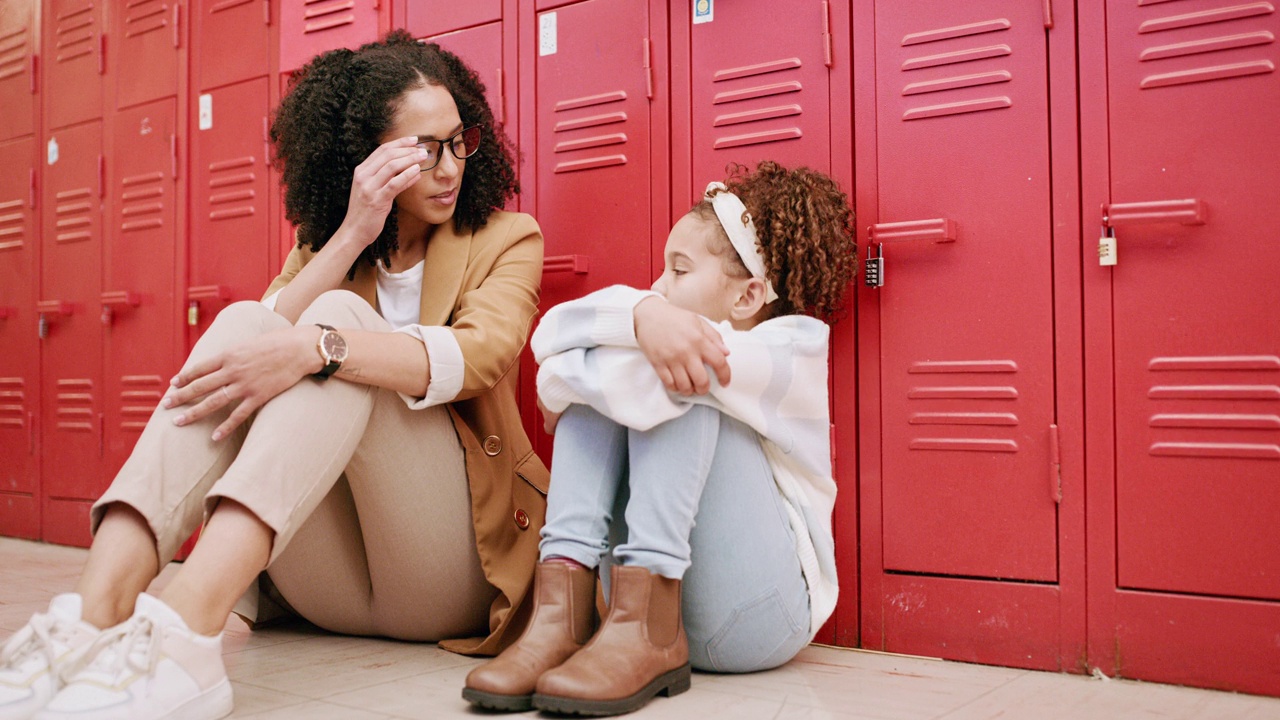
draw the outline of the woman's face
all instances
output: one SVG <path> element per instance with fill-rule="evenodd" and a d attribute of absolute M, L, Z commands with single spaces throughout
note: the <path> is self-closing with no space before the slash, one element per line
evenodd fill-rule
<path fill-rule="evenodd" d="M 396 206 L 399 210 L 399 224 L 402 229 L 413 230 L 416 224 L 437 225 L 450 220 L 455 212 L 466 161 L 457 159 L 448 149 L 444 149 L 436 167 L 423 171 L 418 182 L 400 193 L 396 199 Z M 446 140 L 464 128 L 454 98 L 444 86 L 427 84 L 408 91 L 401 97 L 399 110 L 381 142 L 412 135 L 441 140 Z"/>

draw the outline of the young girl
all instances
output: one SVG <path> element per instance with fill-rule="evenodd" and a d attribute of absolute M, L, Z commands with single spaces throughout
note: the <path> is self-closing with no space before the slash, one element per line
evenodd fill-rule
<path fill-rule="evenodd" d="M 542 533 L 531 623 L 515 645 L 468 676 L 463 698 L 488 708 L 607 715 L 635 711 L 656 694 L 673 695 L 690 688 L 690 667 L 723 672 L 750 672 L 784 664 L 809 642 L 834 609 L 837 594 L 831 522 L 835 485 L 831 476 L 827 384 L 828 328 L 821 320 L 836 312 L 854 272 L 856 256 L 848 199 L 829 178 L 807 169 L 788 170 L 765 161 L 751 175 L 738 165 L 726 185 L 711 183 L 704 198 L 673 227 L 665 247 L 665 270 L 649 291 L 613 286 L 550 310 L 530 342 L 540 366 L 537 385 L 549 428 L 556 430 L 547 521 Z M 686 333 L 685 315 L 717 341 L 718 352 L 693 351 L 694 364 L 671 352 L 669 335 Z M 610 609 L 592 638 L 595 570 L 612 547 Z M 718 375 L 715 383 L 706 378 L 702 354 Z"/>

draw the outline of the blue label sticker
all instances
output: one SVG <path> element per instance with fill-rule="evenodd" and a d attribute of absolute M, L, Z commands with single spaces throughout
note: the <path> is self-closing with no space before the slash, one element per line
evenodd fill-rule
<path fill-rule="evenodd" d="M 714 0 L 693 0 L 694 4 L 693 24 L 705 23 L 713 21 L 714 13 Z"/>

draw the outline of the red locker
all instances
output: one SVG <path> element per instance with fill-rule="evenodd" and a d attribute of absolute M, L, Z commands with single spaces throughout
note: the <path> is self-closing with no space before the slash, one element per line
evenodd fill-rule
<path fill-rule="evenodd" d="M 134 0 L 112 5 L 108 18 L 108 37 L 112 39 L 112 59 L 111 74 L 115 76 L 113 107 L 119 109 L 166 97 L 176 96 L 178 92 L 180 64 L 179 50 L 184 44 L 183 38 L 185 5 L 177 0 Z"/>
<path fill-rule="evenodd" d="M 441 3 L 424 0 L 399 0 L 395 21 L 397 25 L 404 28 L 416 37 L 425 37 L 480 25 L 503 19 L 503 0 L 475 0 L 463 3 Z"/>
<path fill-rule="evenodd" d="M 1089 137 L 1084 208 L 1085 228 L 1113 227 L 1117 253 L 1114 267 L 1085 261 L 1089 370 L 1098 374 L 1091 386 L 1090 498 L 1091 567 L 1097 591 L 1091 598 L 1098 663 L 1129 676 L 1273 694 L 1280 692 L 1280 650 L 1273 630 L 1280 626 L 1280 563 L 1274 540 L 1280 517 L 1280 291 L 1274 279 L 1280 256 L 1270 221 L 1280 183 L 1280 144 L 1273 125 L 1280 114 L 1280 85 L 1275 74 L 1280 19 L 1270 3 L 1234 4 L 1194 0 L 1173 5 L 1107 2 L 1105 18 L 1091 8 L 1081 36 L 1105 37 L 1105 51 L 1081 70 L 1092 80 L 1083 132 Z M 1085 256 L 1093 260 L 1091 235 L 1085 235 Z"/>
<path fill-rule="evenodd" d="M 493 111 L 495 119 L 499 124 L 505 124 L 511 108 L 507 107 L 505 81 L 510 75 L 506 70 L 503 54 L 503 22 L 493 22 L 485 25 L 428 37 L 426 39 L 457 55 L 476 71 L 485 86 L 485 96 Z"/>
<path fill-rule="evenodd" d="M 29 137 L 0 143 L 0 167 L 7 168 L 0 176 L 0 347 L 7 349 L 0 357 L 0 456 L 5 459 L 0 465 L 0 535 L 38 539 L 40 534 L 38 428 L 40 388 L 39 345 L 35 304 L 38 286 L 38 240 L 36 220 L 36 139 Z"/>
<path fill-rule="evenodd" d="M 44 539 L 61 544 L 87 545 L 90 539 L 87 519 L 90 502 L 102 492 L 100 465 L 103 451 L 101 280 L 103 182 L 102 124 L 96 121 L 54 131 L 47 136 L 42 207 L 41 289 L 37 309 L 44 335 L 41 348 L 42 398 L 41 417 L 42 518 Z"/>
<path fill-rule="evenodd" d="M 174 295 L 177 206 L 177 116 L 175 99 L 166 99 L 120 112 L 113 117 L 108 174 L 110 188 L 100 311 L 104 337 L 104 355 L 105 459 L 101 468 L 103 490 L 122 466 L 178 366 L 174 316 L 178 311 Z"/>
<path fill-rule="evenodd" d="M 279 72 L 290 72 L 299 68 L 320 52 L 341 47 L 356 48 L 365 43 L 375 40 L 389 28 L 389 4 L 377 0 L 281 0 L 279 11 Z"/>
<path fill-rule="evenodd" d="M 1048 17 L 1042 4 L 985 0 L 960 4 L 913 2 L 880 3 L 872 13 L 855 8 L 868 27 L 860 37 L 874 44 L 862 56 L 875 64 L 872 78 L 864 76 L 859 126 L 863 188 L 859 208 L 864 247 L 884 259 L 884 286 L 862 294 L 863 439 L 864 640 L 876 648 L 1055 670 L 1075 664 L 1063 650 L 1059 556 L 1061 495 L 1055 390 L 1054 217 Z M 1059 27 L 1057 34 L 1070 44 L 1070 28 Z"/>
<path fill-rule="evenodd" d="M 588 0 L 534 13 L 525 6 L 523 51 L 530 53 L 521 85 L 533 117 L 524 116 L 521 147 L 529 173 L 521 177 L 526 192 L 521 207 L 537 218 L 546 239 L 541 306 L 543 310 L 601 287 L 618 283 L 647 288 L 652 281 L 651 246 L 667 236 L 665 166 L 655 166 L 652 150 L 655 142 L 651 111 L 652 100 L 666 90 L 657 86 L 657 78 L 665 77 L 661 52 L 655 52 L 650 11 L 644 4 L 622 0 Z M 550 439 L 538 429 L 530 433 L 545 460 L 550 458 Z M 523 370 L 531 376 L 534 366 L 527 361 Z M 663 222 L 654 223 L 655 212 Z M 524 406 L 533 408 L 527 396 Z"/>
<path fill-rule="evenodd" d="M 193 61 L 196 67 L 193 76 L 201 91 L 269 74 L 269 51 L 270 0 L 249 0 L 229 3 L 225 0 L 196 0 L 195 7 L 191 12 L 199 17 L 192 33 Z"/>
<path fill-rule="evenodd" d="M 15 0 L 0 4 L 0 107 L 6 108 L 0 115 L 0 141 L 32 134 L 35 128 L 35 100 L 36 94 L 35 53 L 36 39 L 35 20 L 36 0 Z"/>
<path fill-rule="evenodd" d="M 102 117 L 104 86 L 103 77 L 106 71 L 106 39 L 103 32 L 105 4 L 86 0 L 45 0 L 41 17 L 43 54 L 41 66 L 43 74 L 42 94 L 46 97 L 44 124 L 45 128 L 58 128 Z"/>
<path fill-rule="evenodd" d="M 189 285 L 186 292 L 190 346 L 220 310 L 230 301 L 259 298 L 279 268 L 270 264 L 270 226 L 267 149 L 268 79 L 264 77 L 203 93 L 197 101 L 197 128 L 192 146 L 191 231 L 188 259 Z"/>

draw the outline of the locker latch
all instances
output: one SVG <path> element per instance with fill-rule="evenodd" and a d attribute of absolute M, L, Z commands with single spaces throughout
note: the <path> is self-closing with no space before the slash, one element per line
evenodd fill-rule
<path fill-rule="evenodd" d="M 864 262 L 864 283 L 867 287 L 876 288 L 881 288 L 884 284 L 884 267 L 883 244 L 876 244 L 877 255 L 873 256 L 870 243 L 867 248 L 867 256 Z"/>

